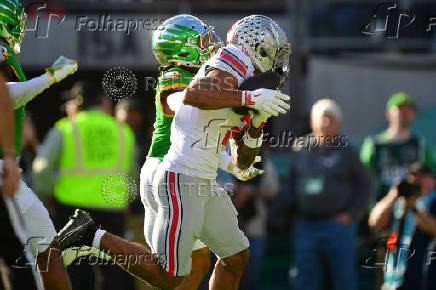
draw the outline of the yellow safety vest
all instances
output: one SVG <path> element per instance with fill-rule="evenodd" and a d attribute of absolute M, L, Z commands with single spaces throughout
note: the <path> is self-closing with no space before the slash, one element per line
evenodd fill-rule
<path fill-rule="evenodd" d="M 81 112 L 71 119 L 65 118 L 58 121 L 55 126 L 63 133 L 63 147 L 59 162 L 59 174 L 54 191 L 55 198 L 62 204 L 70 206 L 92 208 L 126 208 L 129 199 L 128 184 L 119 187 L 120 175 L 124 183 L 128 183 L 128 175 L 131 170 L 134 151 L 135 138 L 131 130 L 127 125 L 119 123 L 112 117 L 102 112 L 95 111 Z M 121 206 L 107 201 L 111 199 L 125 199 Z"/>

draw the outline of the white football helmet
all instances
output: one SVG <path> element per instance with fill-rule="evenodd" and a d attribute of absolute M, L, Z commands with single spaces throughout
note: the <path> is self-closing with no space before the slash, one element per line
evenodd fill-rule
<path fill-rule="evenodd" d="M 274 20 L 266 16 L 260 15 L 251 15 L 237 21 L 227 33 L 227 45 L 232 45 L 239 48 L 250 57 L 254 67 L 263 72 L 272 71 L 276 71 L 280 73 L 285 81 L 289 68 L 289 57 L 291 50 L 290 43 L 288 43 L 286 34 Z"/>

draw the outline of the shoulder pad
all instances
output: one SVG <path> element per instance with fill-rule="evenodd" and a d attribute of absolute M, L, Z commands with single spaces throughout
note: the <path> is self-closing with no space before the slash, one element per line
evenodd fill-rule
<path fill-rule="evenodd" d="M 183 88 L 187 87 L 192 80 L 193 77 L 192 74 L 182 69 L 177 68 L 174 68 L 162 73 L 163 74 L 159 77 L 158 88 L 161 91 L 178 88 Z"/>

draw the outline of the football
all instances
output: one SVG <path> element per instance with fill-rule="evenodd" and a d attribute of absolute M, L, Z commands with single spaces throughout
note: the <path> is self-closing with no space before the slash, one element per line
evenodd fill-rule
<path fill-rule="evenodd" d="M 280 86 L 281 76 L 276 72 L 263 72 L 265 73 L 260 73 L 248 79 L 241 84 L 239 88 L 241 90 L 255 90 L 261 88 L 272 89 L 276 89 Z M 256 110 L 245 106 L 240 106 L 242 107 L 233 108 L 234 112 L 241 115 L 245 115 L 252 114 L 257 112 Z"/>

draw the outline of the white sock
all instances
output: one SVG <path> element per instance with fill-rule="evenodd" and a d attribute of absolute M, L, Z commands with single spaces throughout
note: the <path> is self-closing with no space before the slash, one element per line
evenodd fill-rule
<path fill-rule="evenodd" d="M 100 243 L 101 239 L 106 232 L 106 230 L 98 229 L 95 234 L 93 241 L 92 246 L 98 249 L 100 249 Z"/>

